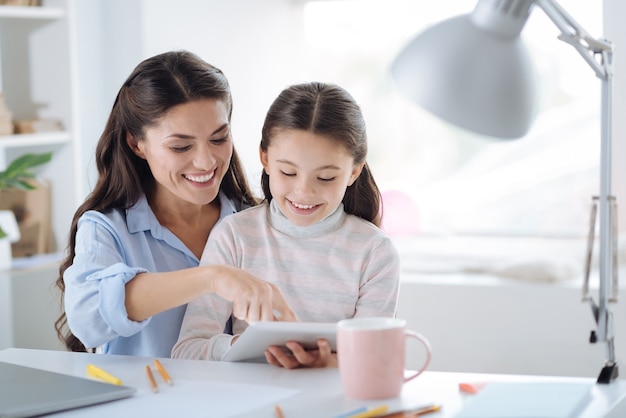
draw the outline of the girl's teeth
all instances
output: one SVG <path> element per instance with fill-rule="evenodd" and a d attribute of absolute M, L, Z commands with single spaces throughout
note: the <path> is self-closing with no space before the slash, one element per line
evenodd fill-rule
<path fill-rule="evenodd" d="M 296 208 L 301 209 L 311 209 L 316 205 L 306 205 L 300 204 L 293 202 L 292 203 Z"/>

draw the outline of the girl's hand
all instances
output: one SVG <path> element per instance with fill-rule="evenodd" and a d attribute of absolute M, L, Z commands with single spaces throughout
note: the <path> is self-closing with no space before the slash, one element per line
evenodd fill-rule
<path fill-rule="evenodd" d="M 314 368 L 337 367 L 337 355 L 331 351 L 330 345 L 326 339 L 319 339 L 317 342 L 318 348 L 314 350 L 306 350 L 298 343 L 294 341 L 290 341 L 286 343 L 286 347 L 270 346 L 265 352 L 265 357 L 269 364 L 290 369 L 299 368 Z"/>

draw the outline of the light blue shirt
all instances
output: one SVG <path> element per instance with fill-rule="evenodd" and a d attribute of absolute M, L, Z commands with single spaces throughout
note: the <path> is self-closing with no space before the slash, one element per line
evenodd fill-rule
<path fill-rule="evenodd" d="M 133 321 L 128 318 L 125 306 L 125 285 L 138 274 L 144 272 L 166 272 L 199 266 L 199 260 L 173 233 L 158 222 L 146 199 L 143 195 L 134 206 L 126 210 L 113 210 L 109 212 L 88 211 L 79 218 L 73 264 L 64 272 L 65 292 L 65 308 L 69 326 L 73 334 L 88 348 L 100 347 L 103 353 L 155 357 L 170 357 L 171 350 L 178 338 L 186 305 L 171 309 L 140 322 Z M 242 208 L 239 204 L 230 200 L 220 192 L 220 220 Z"/>

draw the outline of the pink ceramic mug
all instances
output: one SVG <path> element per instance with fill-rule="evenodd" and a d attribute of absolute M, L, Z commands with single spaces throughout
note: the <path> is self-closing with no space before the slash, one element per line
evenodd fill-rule
<path fill-rule="evenodd" d="M 337 342 L 338 364 L 341 379 L 345 395 L 351 398 L 364 399 L 380 399 L 398 397 L 401 393 L 403 384 L 413 379 L 422 373 L 429 366 L 431 355 L 430 343 L 424 337 L 417 333 L 406 329 L 406 320 L 395 318 L 371 317 L 373 318 L 355 318 L 339 321 L 337 327 Z M 405 354 L 406 338 L 412 338 L 421 342 L 425 348 L 426 358 L 423 365 L 418 371 L 407 377 L 404 376 L 406 358 Z"/>

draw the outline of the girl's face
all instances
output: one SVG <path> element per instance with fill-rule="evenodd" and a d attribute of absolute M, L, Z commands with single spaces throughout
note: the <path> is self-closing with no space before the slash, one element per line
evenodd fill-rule
<path fill-rule="evenodd" d="M 156 181 L 156 196 L 163 197 L 172 203 L 172 197 L 194 205 L 205 205 L 213 201 L 217 196 L 221 182 L 228 169 L 233 150 L 226 104 L 218 100 L 202 99 L 173 107 L 156 125 L 145 129 L 145 139 L 136 141 L 132 138 L 127 138 L 128 144 L 138 156 L 146 160 Z"/>
<path fill-rule="evenodd" d="M 325 136 L 316 135 L 307 131 L 288 129 L 278 131 L 274 136 L 266 152 L 260 151 L 261 162 L 269 178 L 269 187 L 273 198 L 290 221 L 299 226 L 306 226 L 314 224 L 333 212 L 342 201 L 346 190 L 358 177 L 364 164 L 355 165 L 353 157 L 343 145 Z"/>

